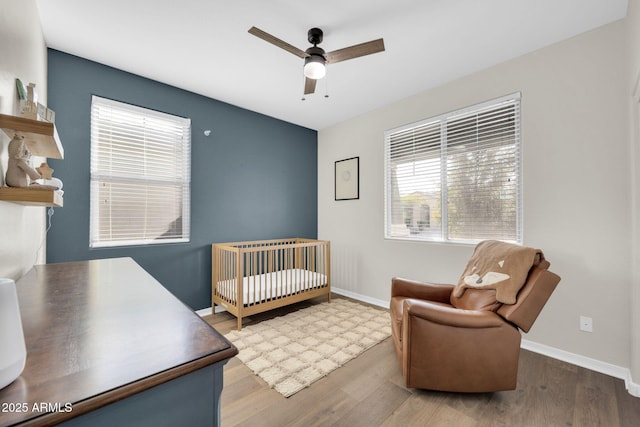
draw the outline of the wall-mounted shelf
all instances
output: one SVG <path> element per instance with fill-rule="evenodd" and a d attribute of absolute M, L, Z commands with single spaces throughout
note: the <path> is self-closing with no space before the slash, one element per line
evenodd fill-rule
<path fill-rule="evenodd" d="M 11 187 L 0 187 L 0 201 L 4 201 L 16 203 L 23 205 L 36 206 L 42 206 L 63 207 L 63 198 L 61 194 L 53 189 L 49 188 L 40 189 L 31 187 L 27 188 Z"/>
<path fill-rule="evenodd" d="M 0 127 L 11 139 L 17 133 L 23 135 L 27 146 L 33 155 L 50 158 L 55 158 L 60 159 L 64 158 L 64 150 L 57 132 L 55 125 L 52 123 L 25 118 L 8 115 L 0 114 Z"/>
<path fill-rule="evenodd" d="M 58 135 L 55 124 L 16 116 L 0 114 L 0 128 L 12 139 L 16 133 L 24 136 L 24 140 L 32 154 L 43 157 L 63 159 L 64 155 L 64 150 Z M 44 206 L 63 207 L 63 196 L 50 187 L 39 188 L 35 187 L 24 188 L 14 187 L 0 187 L 0 201 L 4 201 L 33 206 Z"/>

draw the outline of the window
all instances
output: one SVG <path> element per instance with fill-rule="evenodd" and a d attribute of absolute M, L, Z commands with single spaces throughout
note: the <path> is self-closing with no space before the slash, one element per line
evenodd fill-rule
<path fill-rule="evenodd" d="M 486 239 L 493 239 L 517 242 L 522 241 L 521 209 L 520 127 L 520 94 L 509 96 L 385 132 L 385 238 L 472 243 Z"/>
<path fill-rule="evenodd" d="M 91 186 L 90 247 L 96 247 L 185 242 L 189 241 L 190 231 L 190 120 L 98 97 L 93 95 L 91 117 Z"/>

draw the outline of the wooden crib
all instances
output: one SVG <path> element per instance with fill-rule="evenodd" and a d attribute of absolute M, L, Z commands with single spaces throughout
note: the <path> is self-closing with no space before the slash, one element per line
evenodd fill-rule
<path fill-rule="evenodd" d="M 212 244 L 212 312 L 215 313 L 215 306 L 220 305 L 237 318 L 238 331 L 243 326 L 241 318 L 326 294 L 330 303 L 330 242 L 326 241 L 298 238 L 284 239 Z"/>

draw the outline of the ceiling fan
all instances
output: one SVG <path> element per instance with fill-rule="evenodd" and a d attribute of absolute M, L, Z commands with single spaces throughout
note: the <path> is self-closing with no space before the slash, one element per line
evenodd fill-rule
<path fill-rule="evenodd" d="M 249 29 L 249 33 L 289 52 L 305 60 L 304 70 L 305 80 L 304 95 L 314 93 L 317 80 L 323 78 L 326 73 L 326 64 L 333 64 L 342 61 L 380 52 L 385 50 L 384 43 L 382 38 L 340 49 L 328 53 L 316 45 L 321 43 L 323 39 L 323 31 L 318 28 L 311 28 L 308 32 L 308 41 L 314 45 L 304 51 L 254 26 Z"/>

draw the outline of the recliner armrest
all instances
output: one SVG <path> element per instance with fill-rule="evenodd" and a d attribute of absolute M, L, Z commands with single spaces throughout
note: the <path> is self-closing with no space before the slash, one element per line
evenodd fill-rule
<path fill-rule="evenodd" d="M 446 303 L 448 304 L 450 300 L 450 296 L 454 286 L 449 284 L 436 284 L 400 278 L 392 278 L 391 297 L 400 296 L 439 302 Z"/>
<path fill-rule="evenodd" d="M 504 326 L 505 322 L 502 318 L 492 311 L 464 310 L 453 307 L 430 302 L 412 299 L 404 300 L 403 316 L 415 316 L 436 323 L 447 326 L 466 328 L 491 328 Z"/>

